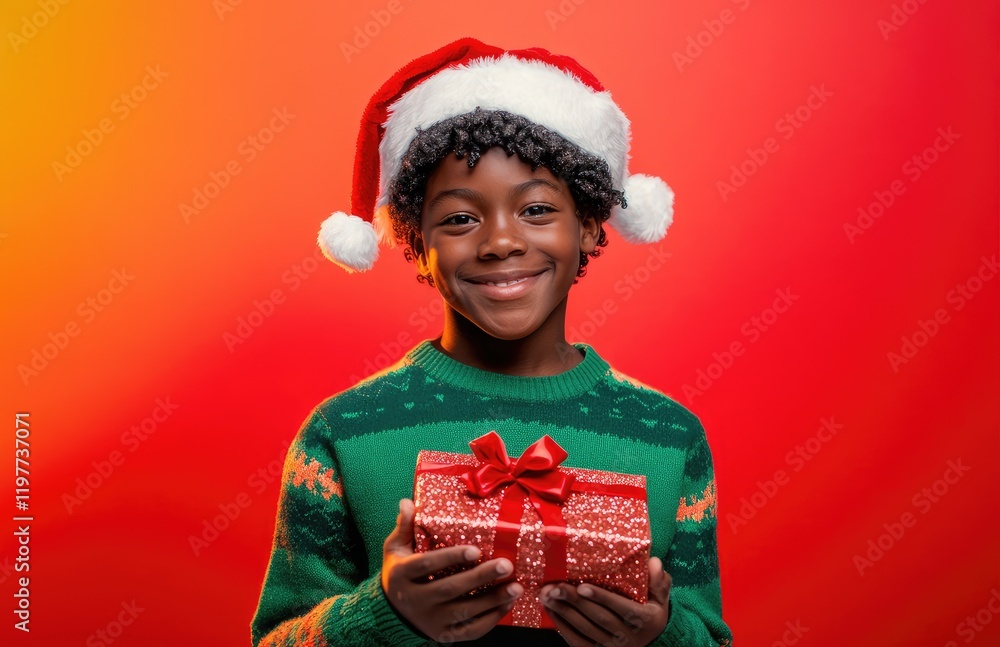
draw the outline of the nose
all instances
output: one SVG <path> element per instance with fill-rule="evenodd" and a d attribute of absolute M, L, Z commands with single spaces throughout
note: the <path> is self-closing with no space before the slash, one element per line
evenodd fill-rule
<path fill-rule="evenodd" d="M 524 254 L 527 246 L 521 230 L 521 226 L 516 215 L 510 216 L 506 214 L 496 214 L 488 218 L 480 230 L 482 237 L 478 250 L 480 258 L 493 257 L 503 259 L 510 255 Z"/>

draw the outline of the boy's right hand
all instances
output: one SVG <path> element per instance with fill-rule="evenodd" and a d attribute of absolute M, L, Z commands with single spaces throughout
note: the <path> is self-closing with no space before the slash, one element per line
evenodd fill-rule
<path fill-rule="evenodd" d="M 511 608 L 523 591 L 520 584 L 510 583 L 473 598 L 461 599 L 466 593 L 510 575 L 513 567 L 510 561 L 504 558 L 487 561 L 468 570 L 429 581 L 417 581 L 452 566 L 475 562 L 480 556 L 480 550 L 474 546 L 455 546 L 414 554 L 413 543 L 415 507 L 410 499 L 402 499 L 396 526 L 384 543 L 381 584 L 388 600 L 394 609 L 427 637 L 440 643 L 473 640 L 487 634 Z"/>

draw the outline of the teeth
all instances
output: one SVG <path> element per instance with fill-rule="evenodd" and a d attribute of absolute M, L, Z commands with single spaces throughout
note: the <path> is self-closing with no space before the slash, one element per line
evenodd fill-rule
<path fill-rule="evenodd" d="M 527 277 L 524 278 L 507 282 L 486 282 L 487 285 L 494 286 L 504 287 L 510 285 L 516 284 L 524 281 Z"/>

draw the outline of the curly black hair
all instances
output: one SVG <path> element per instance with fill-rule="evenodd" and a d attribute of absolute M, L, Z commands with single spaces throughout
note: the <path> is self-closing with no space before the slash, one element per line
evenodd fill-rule
<path fill-rule="evenodd" d="M 599 234 L 594 251 L 589 254 L 582 252 L 577 277 L 585 276 L 588 256 L 597 258 L 608 241 L 603 225 L 615 205 L 627 206 L 623 192 L 613 188 L 611 173 L 606 161 L 583 151 L 560 135 L 521 116 L 503 110 L 486 110 L 477 107 L 474 111 L 440 121 L 425 129 L 419 129 L 402 160 L 400 170 L 389 186 L 389 210 L 396 239 L 407 244 L 404 255 L 411 262 L 415 259 L 414 242 L 421 229 L 421 216 L 427 181 L 440 162 L 450 154 L 467 159 L 469 168 L 473 168 L 483 154 L 492 147 L 501 147 L 509 156 L 515 154 L 534 170 L 541 165 L 567 183 L 581 220 L 588 215 L 595 217 L 599 225 Z M 418 281 L 434 285 L 431 276 L 418 275 Z"/>

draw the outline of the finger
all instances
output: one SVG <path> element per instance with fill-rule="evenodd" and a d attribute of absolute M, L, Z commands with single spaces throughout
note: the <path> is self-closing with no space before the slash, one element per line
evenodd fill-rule
<path fill-rule="evenodd" d="M 648 561 L 648 578 L 647 597 L 649 602 L 662 603 L 658 597 L 662 584 L 663 575 L 662 562 L 657 557 L 651 557 Z"/>
<path fill-rule="evenodd" d="M 395 528 L 386 539 L 384 545 L 384 554 L 392 553 L 401 554 L 413 554 L 413 536 L 414 532 L 413 525 L 415 510 L 412 500 L 404 498 L 400 500 L 399 509 Z"/>
<path fill-rule="evenodd" d="M 498 587 L 487 593 L 463 600 L 455 601 L 446 605 L 451 614 L 452 622 L 456 624 L 469 621 L 474 618 L 488 612 L 504 607 L 511 607 L 523 593 L 523 587 L 517 583 L 513 583 Z"/>
<path fill-rule="evenodd" d="M 613 633 L 596 624 L 593 619 L 584 614 L 581 610 L 566 601 L 566 594 L 561 587 L 557 586 L 550 589 L 547 595 L 543 594 L 542 599 L 543 605 L 557 613 L 565 622 L 574 628 L 576 632 L 594 642 L 601 643 L 610 639 Z"/>
<path fill-rule="evenodd" d="M 553 622 L 557 631 L 564 641 L 572 647 L 592 647 L 594 641 L 579 633 L 575 628 L 552 609 L 547 607 L 542 607 Z"/>
<path fill-rule="evenodd" d="M 668 604 L 672 578 L 663 569 L 661 559 L 654 557 L 649 560 L 650 581 L 649 590 L 649 595 L 650 601 L 654 601 L 664 607 Z"/>
<path fill-rule="evenodd" d="M 471 569 L 443 577 L 427 585 L 428 592 L 440 601 L 454 600 L 474 590 L 509 576 L 513 570 L 513 564 L 506 558 L 500 558 L 480 564 Z"/>
<path fill-rule="evenodd" d="M 581 615 L 588 619 L 597 626 L 610 634 L 614 634 L 623 630 L 626 626 L 625 620 L 608 607 L 596 602 L 591 598 L 581 596 L 578 592 L 579 587 L 575 587 L 571 585 L 560 585 L 549 589 L 547 597 L 551 597 L 553 592 L 559 593 L 558 599 L 563 602 L 574 607 L 580 611 Z"/>
<path fill-rule="evenodd" d="M 577 588 L 577 595 L 592 601 L 611 610 L 627 624 L 634 625 L 636 619 L 641 617 L 644 612 L 643 605 L 638 603 L 631 599 L 591 584 L 580 584 Z"/>
<path fill-rule="evenodd" d="M 410 580 L 417 580 L 439 572 L 453 566 L 464 565 L 468 566 L 479 559 L 481 552 L 476 546 L 452 546 L 411 555 L 400 561 L 401 575 Z"/>
<path fill-rule="evenodd" d="M 445 645 L 455 642 L 474 640 L 481 637 L 491 630 L 510 610 L 515 602 L 511 601 L 502 605 L 494 607 L 483 613 L 465 620 L 460 621 L 448 627 L 436 641 Z"/>

